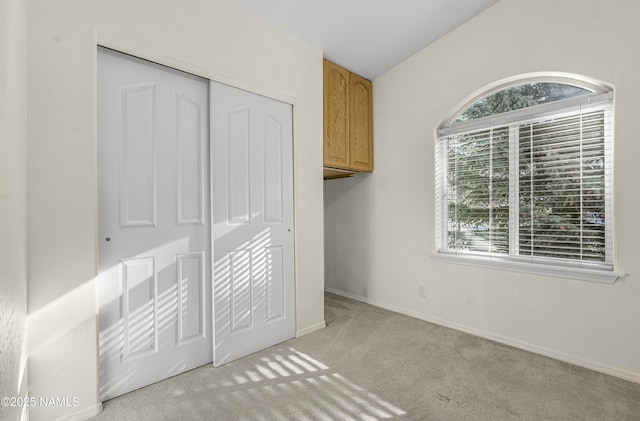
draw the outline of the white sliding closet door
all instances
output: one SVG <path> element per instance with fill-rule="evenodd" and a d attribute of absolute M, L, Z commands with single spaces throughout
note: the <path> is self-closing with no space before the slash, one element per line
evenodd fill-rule
<path fill-rule="evenodd" d="M 292 106 L 287 104 L 106 49 L 99 48 L 98 61 L 99 305 L 100 396 L 103 401 L 213 361 L 217 366 L 295 336 Z"/>
<path fill-rule="evenodd" d="M 212 361 L 211 273 L 208 80 L 105 49 L 98 50 L 99 269 L 99 309 L 100 396 L 105 400 Z"/>
<path fill-rule="evenodd" d="M 214 365 L 217 366 L 289 339 L 295 337 L 293 198 L 292 106 L 281 102 L 218 83 L 210 82 L 212 165 L 215 171 L 212 180 L 213 199 L 212 203 L 214 251 Z"/>

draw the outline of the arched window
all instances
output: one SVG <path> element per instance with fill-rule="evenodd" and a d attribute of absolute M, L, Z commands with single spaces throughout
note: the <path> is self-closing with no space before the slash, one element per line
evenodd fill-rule
<path fill-rule="evenodd" d="M 540 272 L 549 269 L 549 274 L 612 282 L 620 275 L 613 272 L 612 123 L 612 92 L 602 87 L 571 80 L 531 80 L 527 79 L 488 92 L 470 102 L 438 129 L 437 146 L 437 254 L 475 262 L 484 262 Z"/>

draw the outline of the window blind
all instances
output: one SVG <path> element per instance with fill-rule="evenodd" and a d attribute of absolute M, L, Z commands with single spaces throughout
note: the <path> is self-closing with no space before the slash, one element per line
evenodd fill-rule
<path fill-rule="evenodd" d="M 482 254 L 522 261 L 571 266 L 612 269 L 613 260 L 612 239 L 612 147 L 611 100 L 600 95 L 602 101 L 585 103 L 566 109 L 524 117 L 520 111 L 510 121 L 488 119 L 486 127 L 478 128 L 476 122 L 470 131 L 446 135 L 439 137 L 443 173 L 440 177 L 444 182 L 442 216 L 446 215 L 446 226 L 440 239 L 439 252 Z"/>

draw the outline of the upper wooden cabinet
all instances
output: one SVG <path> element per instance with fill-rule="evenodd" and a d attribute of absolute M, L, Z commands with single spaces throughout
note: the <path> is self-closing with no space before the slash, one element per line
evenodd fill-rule
<path fill-rule="evenodd" d="M 324 62 L 324 166 L 346 170 L 371 172 L 373 168 L 372 125 L 372 87 L 371 82 L 325 59 Z"/>
<path fill-rule="evenodd" d="M 350 72 L 324 59 L 324 165 L 326 166 L 347 169 L 350 167 L 349 128 L 348 120 L 349 112 L 349 73 Z"/>

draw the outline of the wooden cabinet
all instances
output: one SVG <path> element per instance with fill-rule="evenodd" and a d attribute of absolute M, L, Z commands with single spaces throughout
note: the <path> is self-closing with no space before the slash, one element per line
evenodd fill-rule
<path fill-rule="evenodd" d="M 328 167 L 347 169 L 350 167 L 349 153 L 350 152 L 349 143 L 348 118 L 349 114 L 349 72 L 331 62 L 324 60 L 324 147 L 324 165 Z"/>
<path fill-rule="evenodd" d="M 349 146 L 350 168 L 359 171 L 371 172 L 373 170 L 372 119 L 372 86 L 371 82 L 350 72 L 349 79 Z"/>
<path fill-rule="evenodd" d="M 327 60 L 324 60 L 324 156 L 325 179 L 339 178 L 340 174 L 348 176 L 358 171 L 369 172 L 373 171 L 372 124 L 372 87 L 371 82 Z"/>

